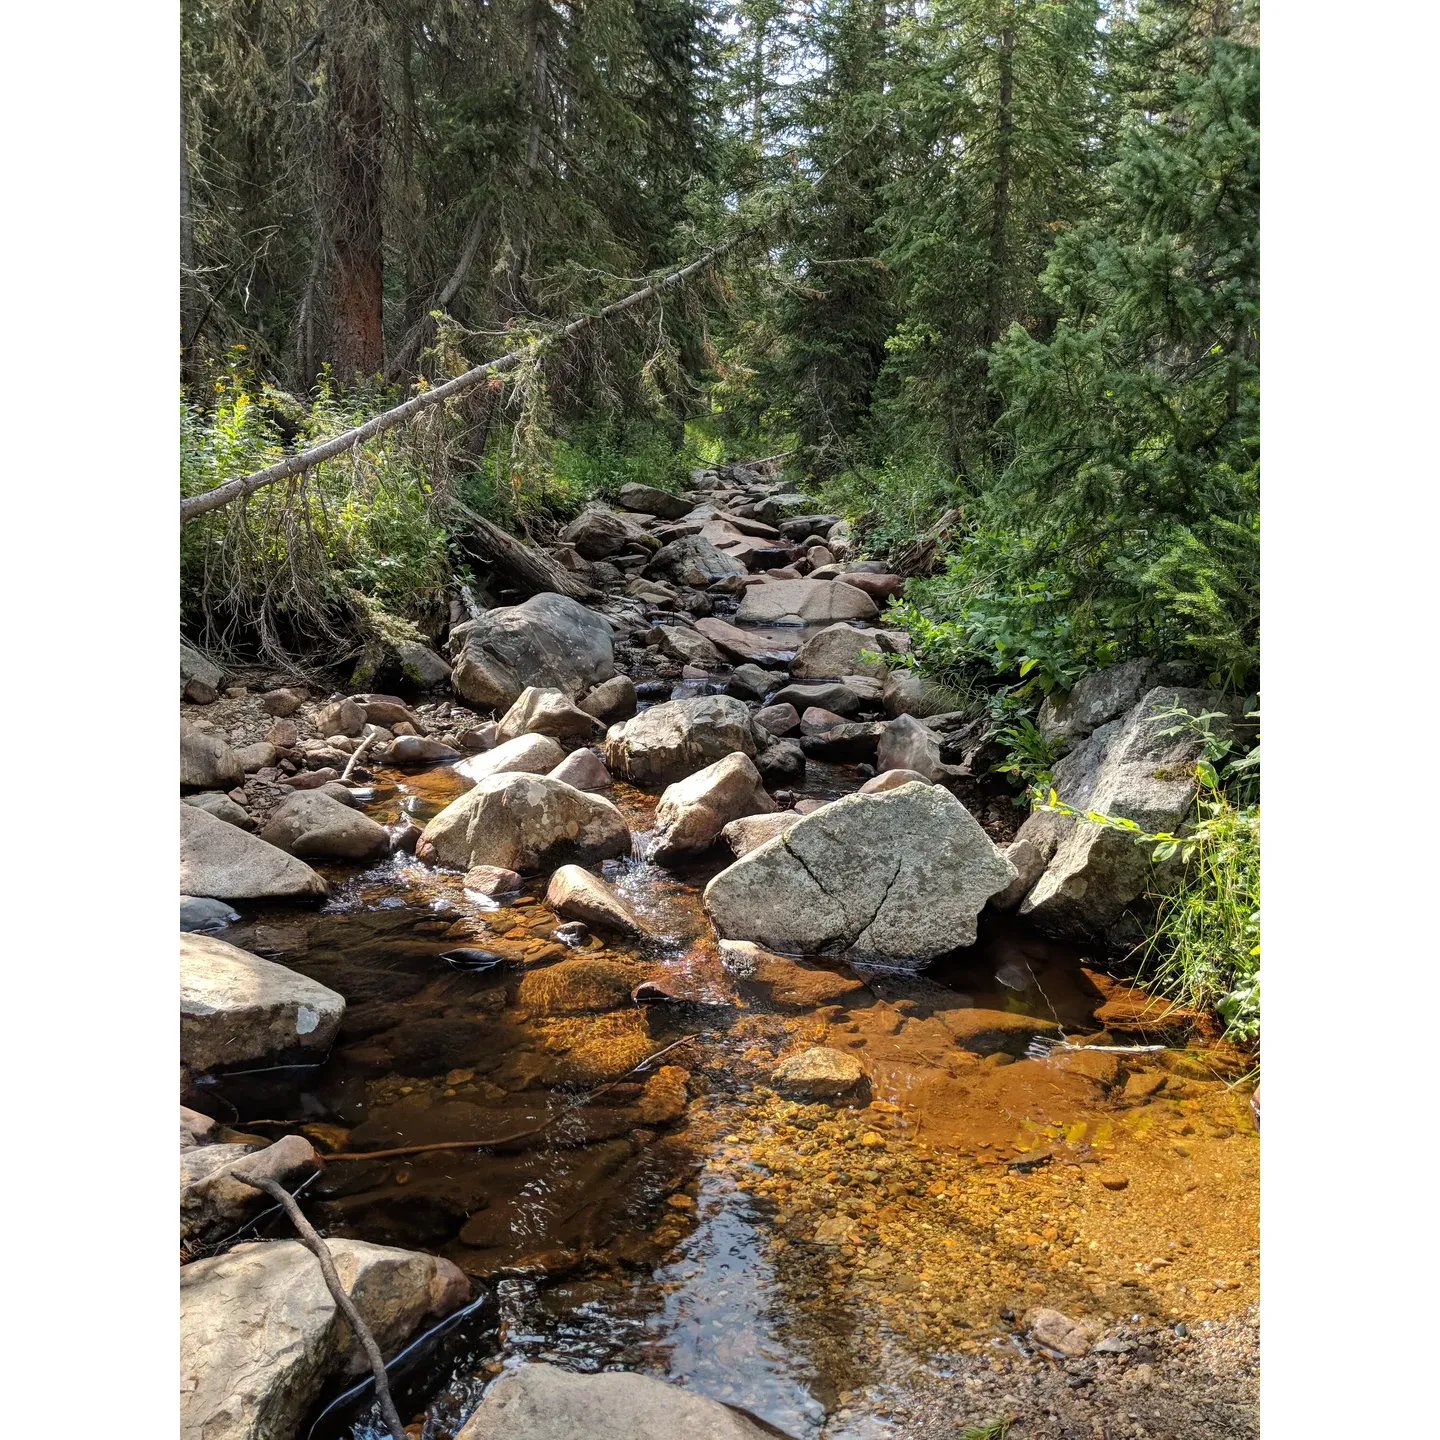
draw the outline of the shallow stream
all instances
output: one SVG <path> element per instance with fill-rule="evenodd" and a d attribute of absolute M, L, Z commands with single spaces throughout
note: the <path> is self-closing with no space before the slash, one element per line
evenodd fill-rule
<path fill-rule="evenodd" d="M 1017 1314 L 1038 1303 L 1079 1315 L 1196 1319 L 1238 1313 L 1255 1298 L 1258 1145 L 1241 1077 L 1247 1061 L 1220 1048 L 1026 1057 L 1031 1037 L 1184 1044 L 1144 998 L 1107 978 L 1082 949 L 1045 940 L 1015 923 L 983 925 L 978 943 L 915 977 L 814 962 L 740 977 L 722 965 L 699 895 L 721 860 L 672 874 L 634 857 L 603 869 L 656 934 L 641 944 L 592 938 L 576 951 L 555 942 L 543 877 L 500 905 L 463 890 L 462 879 L 399 854 L 371 867 L 323 866 L 332 894 L 322 907 L 273 906 L 220 933 L 222 938 L 297 969 L 346 996 L 344 1028 L 324 1065 L 212 1077 L 193 1099 L 200 1109 L 266 1139 L 301 1132 L 323 1153 L 355 1154 L 463 1140 L 488 1145 L 329 1163 L 307 1190 L 306 1210 L 328 1233 L 443 1253 L 469 1273 L 481 1300 L 397 1378 L 400 1411 L 424 1440 L 450 1438 L 507 1359 L 559 1357 L 574 1369 L 621 1365 L 671 1377 L 804 1440 L 905 1434 L 911 1378 L 951 1374 L 962 1356 L 1013 1345 Z M 768 1086 L 777 1059 L 811 1043 L 855 1050 L 870 1076 L 868 1092 L 847 1103 L 792 1104 Z M 445 766 L 421 772 L 380 771 L 362 804 L 381 823 L 429 819 L 465 787 Z M 324 1416 L 315 1436 L 381 1436 L 364 1399 Z M 859 786 L 853 769 L 812 764 L 799 796 L 830 800 Z M 643 852 L 656 797 L 619 784 L 614 792 Z M 601 963 L 564 986 L 546 979 L 576 957 Z M 461 946 L 497 957 L 487 970 L 445 956 Z M 649 980 L 668 996 L 637 1004 L 630 991 Z"/>

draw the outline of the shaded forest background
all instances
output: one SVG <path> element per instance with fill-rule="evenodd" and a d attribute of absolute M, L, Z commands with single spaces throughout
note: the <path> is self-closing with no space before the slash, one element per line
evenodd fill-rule
<path fill-rule="evenodd" d="M 583 6 L 541 0 L 185 0 L 182 67 L 182 488 L 187 495 L 253 469 L 517 344 L 534 346 L 525 366 L 313 472 L 184 527 L 182 589 L 186 632 L 216 653 L 344 660 L 375 626 L 437 637 L 457 585 L 484 589 L 457 537 L 476 513 L 536 539 L 629 479 L 679 488 L 694 465 L 784 452 L 792 479 L 855 521 L 863 548 L 914 575 L 900 611 L 930 675 L 958 689 L 999 678 L 1036 698 L 1093 668 L 1142 653 L 1225 687 L 1253 688 L 1258 664 L 1258 13 L 1254 4 L 1174 0 L 940 0 L 936 3 L 603 0 Z M 699 281 L 566 344 L 553 341 L 556 326 L 737 235 L 742 239 Z"/>

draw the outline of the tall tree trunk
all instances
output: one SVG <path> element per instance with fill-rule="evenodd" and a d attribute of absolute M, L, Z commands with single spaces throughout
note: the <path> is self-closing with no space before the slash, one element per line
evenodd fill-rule
<path fill-rule="evenodd" d="M 328 38 L 325 206 L 331 262 L 328 357 L 338 379 L 347 384 L 358 374 L 370 376 L 383 368 L 382 121 L 379 49 L 369 25 L 377 18 L 367 0 L 336 0 Z"/>
<path fill-rule="evenodd" d="M 194 228 L 191 205 L 190 172 L 188 156 L 185 101 L 182 95 L 180 118 L 180 312 L 181 376 L 183 384 L 192 385 L 199 376 L 195 347 L 198 336 L 199 307 L 195 279 Z"/>
<path fill-rule="evenodd" d="M 1002 32 L 999 54 L 999 80 L 997 154 L 996 172 L 988 247 L 985 341 L 987 347 L 996 343 L 1006 327 L 1005 300 L 1005 274 L 1008 258 L 1008 227 L 1013 160 L 1013 59 L 1016 35 L 1012 28 Z"/>

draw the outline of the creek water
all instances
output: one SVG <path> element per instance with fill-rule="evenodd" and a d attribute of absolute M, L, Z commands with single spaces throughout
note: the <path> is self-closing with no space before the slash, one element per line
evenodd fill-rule
<path fill-rule="evenodd" d="M 1081 948 L 1042 939 L 1016 922 L 983 925 L 978 942 L 916 975 L 856 972 L 825 960 L 744 976 L 723 965 L 699 895 L 722 859 L 670 873 L 642 859 L 657 797 L 619 784 L 612 794 L 636 834 L 635 855 L 603 868 L 653 933 L 641 943 L 596 936 L 574 951 L 556 942 L 542 876 L 499 904 L 464 890 L 462 878 L 398 854 L 370 867 L 323 866 L 332 894 L 320 908 L 273 905 L 222 932 L 220 937 L 314 977 L 348 999 L 337 1045 L 322 1065 L 207 1077 L 194 1099 L 199 1108 L 266 1139 L 301 1132 L 321 1151 L 348 1155 L 467 1140 L 487 1145 L 330 1162 L 306 1191 L 307 1212 L 327 1233 L 442 1253 L 470 1274 L 480 1301 L 396 1375 L 399 1406 L 422 1440 L 451 1438 L 501 1365 L 518 1357 L 657 1373 L 742 1408 L 789 1436 L 838 1440 L 903 1433 L 907 1375 L 946 1373 L 958 1354 L 1007 1343 L 1018 1310 L 1043 1302 L 1078 1314 L 1227 1315 L 1253 1298 L 1255 1133 L 1235 1080 L 1246 1062 L 1215 1047 L 1122 1057 L 1025 1056 L 1029 1035 L 1113 1041 L 1175 1040 Z M 780 1056 L 819 1043 L 855 1050 L 869 1074 L 868 1091 L 846 1102 L 790 1103 L 768 1084 Z M 441 765 L 422 772 L 380 771 L 361 804 L 380 823 L 429 819 L 467 784 Z M 383 1435 L 367 1395 L 320 1416 L 317 1437 Z M 825 801 L 858 788 L 854 769 L 813 764 L 797 794 Z M 485 970 L 447 955 L 462 946 L 497 957 Z M 652 980 L 668 998 L 636 1004 L 629 991 Z"/>

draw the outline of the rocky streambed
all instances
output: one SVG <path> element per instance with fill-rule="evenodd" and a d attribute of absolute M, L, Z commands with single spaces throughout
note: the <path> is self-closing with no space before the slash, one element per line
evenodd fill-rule
<path fill-rule="evenodd" d="M 386 1353 L 409 1434 L 458 1437 L 594 1435 L 946 1436 L 1012 1416 L 1014 1435 L 1219 1436 L 1256 1430 L 1258 1142 L 1242 1056 L 1217 1043 L 1208 1024 L 1113 978 L 1109 957 L 1145 884 L 1125 854 L 1044 815 L 1026 820 L 994 776 L 983 722 L 935 710 L 877 611 L 895 577 L 847 569 L 839 517 L 812 516 L 762 472 L 731 470 L 685 501 L 653 491 L 579 517 L 555 555 L 594 592 L 583 601 L 548 594 L 456 621 L 449 662 L 410 654 L 408 698 L 233 681 L 182 655 L 182 1318 L 182 1430 L 188 1437 L 384 1435 L 358 1350 L 284 1217 L 230 1172 L 269 1173 L 298 1196 Z M 1186 693 L 1140 665 L 1090 682 L 1044 719 L 1072 742 L 1056 782 L 1074 804 L 1096 795 L 1144 825 L 1187 804 L 1184 739 L 1164 734 L 1155 713 Z"/>

